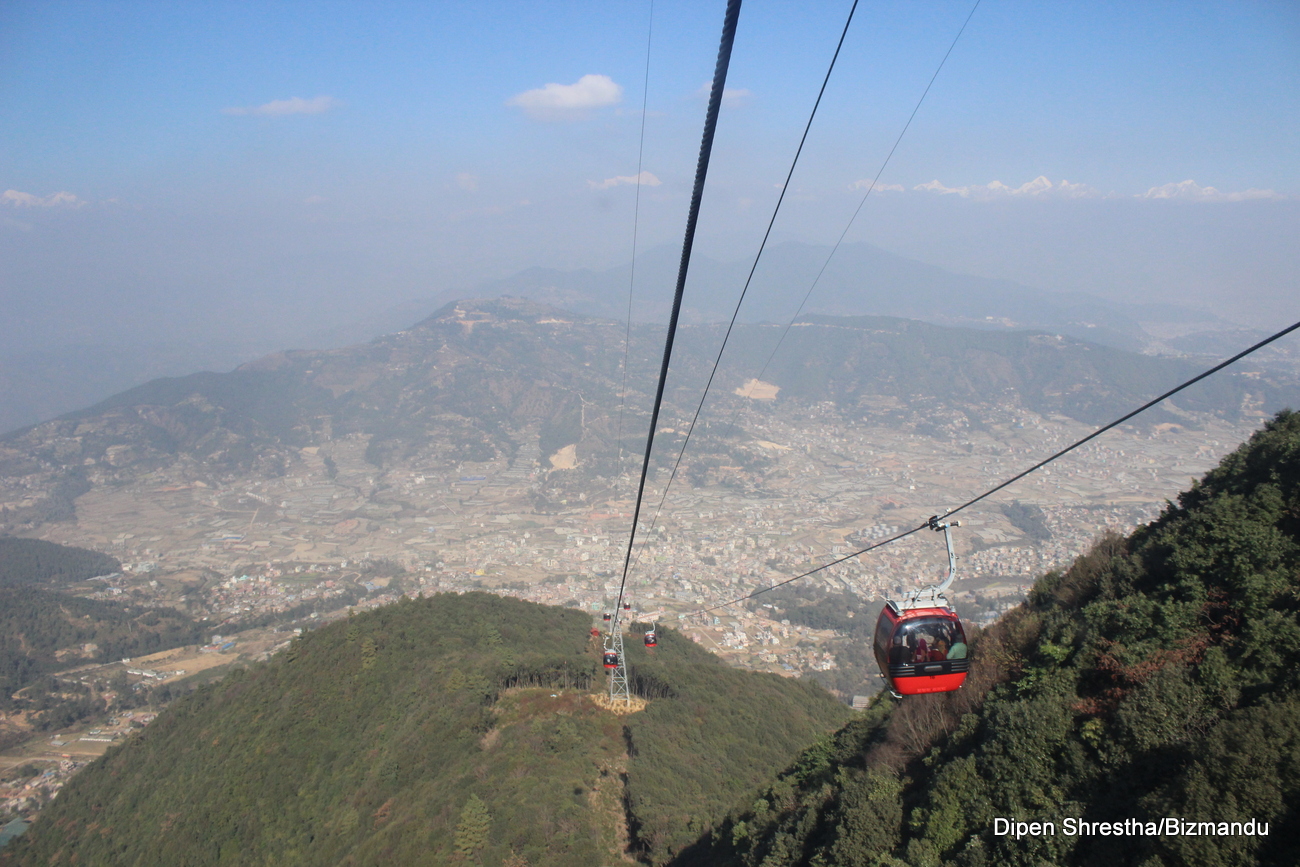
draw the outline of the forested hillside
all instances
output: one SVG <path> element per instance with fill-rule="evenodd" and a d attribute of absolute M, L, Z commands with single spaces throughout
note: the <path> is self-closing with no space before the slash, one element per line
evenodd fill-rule
<path fill-rule="evenodd" d="M 100 662 L 138 656 L 200 640 L 201 627 L 189 617 L 170 609 L 149 609 L 79 597 L 52 589 L 121 570 L 118 560 L 94 551 L 28 538 L 0 537 L 0 711 L 26 710 L 33 713 L 29 720 L 39 726 L 65 718 L 67 702 L 51 696 L 61 691 L 53 686 L 34 694 L 15 695 L 46 674 L 84 662 Z"/>
<path fill-rule="evenodd" d="M 367 864 L 602 865 L 618 859 L 626 846 L 661 864 L 822 734 L 843 723 L 850 712 L 817 686 L 733 669 L 669 630 L 654 651 L 629 646 L 631 677 L 650 704 L 640 712 L 621 718 L 597 706 L 588 694 L 604 682 L 587 614 L 478 593 L 411 600 L 356 616 L 300 637 L 279 655 L 177 702 L 142 734 L 117 747 L 71 782 L 28 834 L 4 851 L 0 864 Z"/>
<path fill-rule="evenodd" d="M 748 603 L 753 610 L 762 605 L 772 605 L 771 617 L 815 629 L 834 630 L 836 637 L 827 642 L 827 646 L 833 649 L 837 665 L 831 669 L 806 673 L 804 676 L 833 690 L 846 699 L 854 695 L 870 695 L 880 688 L 879 670 L 874 659 L 871 644 L 880 603 L 857 593 L 795 583 L 760 596 Z"/>
<path fill-rule="evenodd" d="M 1300 799 L 1300 414 L 1283 412 L 1151 523 L 1128 538 L 1106 537 L 1067 571 L 1041 577 L 1026 603 L 977 638 L 973 646 L 973 671 L 962 691 L 945 696 L 879 700 L 859 718 L 810 750 L 747 808 L 732 815 L 674 863 L 680 865 L 830 865 L 834 864 L 983 865 L 1239 865 L 1300 863 L 1300 840 L 1294 833 Z M 1269 835 L 1068 834 L 1064 821 L 1156 823 L 1168 817 L 1212 823 L 1268 822 Z M 997 817 L 1054 824 L 1055 834 L 995 835 Z"/>
<path fill-rule="evenodd" d="M 101 662 L 142 655 L 177 646 L 199 642 L 203 634 L 200 626 L 188 617 L 171 609 L 150 609 L 131 607 L 27 587 L 0 588 L 0 708 L 8 709 L 15 706 L 13 694 L 43 674 L 83 662 Z"/>
<path fill-rule="evenodd" d="M 42 540 L 16 537 L 0 536 L 0 587 L 29 584 L 67 584 L 121 571 L 121 563 L 108 555 L 82 548 L 62 545 Z"/>

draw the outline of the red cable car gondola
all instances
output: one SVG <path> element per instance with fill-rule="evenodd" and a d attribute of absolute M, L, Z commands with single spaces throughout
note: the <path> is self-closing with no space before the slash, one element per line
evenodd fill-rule
<path fill-rule="evenodd" d="M 612 618 L 612 614 L 609 612 L 604 612 L 602 615 L 602 621 L 609 622 Z"/>
<path fill-rule="evenodd" d="M 619 663 L 619 656 L 617 652 L 612 650 L 606 650 L 603 657 L 604 663 L 604 667 L 607 669 L 614 669 L 618 667 Z"/>
<path fill-rule="evenodd" d="M 949 574 L 940 585 L 910 592 L 900 601 L 888 601 L 878 618 L 874 646 L 875 657 L 881 673 L 895 696 L 954 691 L 964 683 L 969 667 L 968 650 L 961 621 L 943 594 L 954 580 L 956 561 L 948 523 L 939 523 L 937 515 L 929 520 L 931 529 L 944 532 L 949 558 Z M 960 526 L 955 520 L 950 526 Z"/>
<path fill-rule="evenodd" d="M 623 602 L 623 611 L 631 611 L 632 606 L 630 602 Z"/>
<path fill-rule="evenodd" d="M 648 648 L 653 648 L 657 646 L 657 638 L 655 629 L 646 632 L 644 636 L 644 645 Z"/>

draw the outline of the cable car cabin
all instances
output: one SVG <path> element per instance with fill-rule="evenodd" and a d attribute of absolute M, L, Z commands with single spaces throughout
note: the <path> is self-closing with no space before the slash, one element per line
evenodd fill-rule
<path fill-rule="evenodd" d="M 644 646 L 648 648 L 653 648 L 657 646 L 657 637 L 654 631 L 645 632 L 644 639 Z"/>
<path fill-rule="evenodd" d="M 884 606 L 877 622 L 874 647 L 876 661 L 892 692 L 898 696 L 953 691 L 960 688 L 966 677 L 969 665 L 967 644 L 959 616 L 949 607 L 933 607 L 900 609 L 892 601 Z"/>
<path fill-rule="evenodd" d="M 619 656 L 617 651 L 605 651 L 603 658 L 604 662 L 604 667 L 607 669 L 614 669 L 618 667 L 619 663 Z"/>
<path fill-rule="evenodd" d="M 623 602 L 623 611 L 631 611 L 632 606 L 630 602 Z"/>
<path fill-rule="evenodd" d="M 948 575 L 939 584 L 909 592 L 900 602 L 887 601 L 877 621 L 874 645 L 875 659 L 894 696 L 925 694 L 958 690 L 965 680 L 969 665 L 967 644 L 961 622 L 944 595 L 956 577 L 956 556 L 949 528 L 959 526 L 959 522 L 941 522 L 938 515 L 930 517 L 928 524 L 932 530 L 943 532 L 948 556 Z"/>
<path fill-rule="evenodd" d="M 604 612 L 602 615 L 602 621 L 609 622 L 612 618 L 612 614 L 609 612 Z"/>

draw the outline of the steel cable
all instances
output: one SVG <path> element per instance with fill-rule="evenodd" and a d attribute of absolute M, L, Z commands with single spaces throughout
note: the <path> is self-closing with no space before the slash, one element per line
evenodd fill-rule
<path fill-rule="evenodd" d="M 633 517 L 611 629 L 617 630 L 645 487 L 680 312 L 704 187 L 741 4 L 741 0 L 728 0 L 700 149 L 673 302 L 644 454 Z"/>
<path fill-rule="evenodd" d="M 740 309 L 763 251 L 801 151 L 837 57 L 857 5 L 855 0 L 842 34 L 806 128 L 766 232 L 737 303 L 693 418 L 678 454 L 651 525 L 651 530 L 656 525 L 711 387 Z M 969 23 L 981 1 L 977 0 L 948 48 L 871 183 L 783 332 L 756 378 L 761 379 L 826 269 L 889 163 L 945 64 Z M 733 426 L 740 410 L 738 406 L 727 426 Z"/>
<path fill-rule="evenodd" d="M 994 494 L 1110 430 L 1189 387 L 1300 328 L 1298 321 L 1207 370 L 1152 399 L 1135 409 L 993 487 L 956 507 L 943 512 L 939 517 L 948 517 L 962 511 Z M 686 616 L 704 614 L 748 600 L 900 540 L 928 528 L 930 524 L 928 519 L 925 523 L 884 540 L 833 560 L 814 569 L 732 600 L 692 612 Z"/>
<path fill-rule="evenodd" d="M 634 220 L 632 238 L 632 253 L 629 282 L 627 312 L 625 327 L 625 339 L 618 427 L 618 456 L 615 479 L 615 497 L 617 493 L 618 481 L 622 476 L 623 454 L 623 427 L 626 398 L 633 297 L 635 281 L 639 217 L 639 208 L 642 180 L 644 144 L 648 99 L 648 86 L 654 5 L 652 0 L 650 4 L 643 92 L 643 101 L 640 128 L 637 169 L 635 180 Z"/>

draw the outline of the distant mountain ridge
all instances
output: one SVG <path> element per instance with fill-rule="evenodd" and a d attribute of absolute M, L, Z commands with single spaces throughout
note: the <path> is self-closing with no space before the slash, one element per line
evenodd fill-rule
<path fill-rule="evenodd" d="M 544 456 L 571 444 L 588 472 L 614 472 L 624 331 L 622 323 L 589 317 L 524 300 L 505 298 L 451 303 L 416 327 L 357 346 L 332 350 L 279 352 L 233 371 L 155 380 L 83 410 L 0 437 L 0 475 L 44 477 L 37 502 L 0 514 L 0 523 L 15 527 L 68 517 L 72 499 L 96 484 L 184 459 L 198 472 L 254 471 L 276 474 L 290 451 L 351 434 L 368 438 L 367 459 L 378 466 L 423 454 L 455 462 L 513 455 L 524 443 L 538 443 Z M 958 407 L 977 417 L 981 406 L 1009 402 L 1042 414 L 1062 414 L 1093 424 L 1115 416 L 1199 371 L 1187 360 L 1150 357 L 1047 333 L 953 328 L 887 317 L 830 317 L 811 314 L 792 328 L 763 377 L 780 389 L 771 406 L 832 400 L 847 418 L 890 416 L 891 404 L 909 407 L 898 423 L 931 406 L 938 415 L 917 430 L 936 437 L 956 436 L 942 407 Z M 1287 376 L 1229 371 L 1196 386 L 1146 420 L 1185 421 L 1187 410 L 1235 416 L 1300 404 L 1300 383 Z M 715 355 L 720 325 L 683 327 L 668 384 L 666 418 L 689 418 Z M 733 392 L 761 370 L 784 331 L 779 325 L 739 325 L 710 399 L 714 414 L 746 401 Z M 645 324 L 630 331 L 627 409 L 638 428 L 649 409 L 661 349 L 662 329 Z"/>
<path fill-rule="evenodd" d="M 875 315 L 915 319 L 935 324 L 1000 330 L 1011 328 L 1048 330 L 1137 352 L 1153 342 L 1142 328 L 1143 322 L 1195 324 L 1202 330 L 1225 330 L 1233 327 L 1208 312 L 1169 304 L 1119 303 L 1085 293 L 1043 291 L 1010 281 L 956 273 L 862 243 L 843 244 L 818 278 L 832 248 L 790 241 L 769 246 L 761 261 L 740 314 L 741 322 L 788 322 L 816 278 L 816 285 L 802 313 L 841 316 Z M 625 319 L 631 264 L 604 270 L 533 268 L 476 287 L 480 296 L 514 295 L 591 316 Z M 683 320 L 697 324 L 728 320 L 753 261 L 749 260 L 722 262 L 695 255 L 683 304 Z M 680 251 L 673 247 L 663 246 L 644 252 L 637 262 L 633 319 L 638 321 L 667 322 Z"/>
<path fill-rule="evenodd" d="M 956 273 L 862 243 L 842 245 L 821 277 L 803 313 L 843 316 L 876 315 L 917 319 L 935 324 L 996 330 L 1041 329 L 1128 350 L 1203 355 L 1249 344 L 1253 334 L 1204 311 L 1176 305 L 1110 301 L 1097 295 L 1043 291 L 1009 281 Z M 154 375 L 222 367 L 270 348 L 265 341 L 236 339 L 192 345 L 114 345 L 106 334 L 99 344 L 54 347 L 0 358 L 0 432 L 61 414 Z M 632 267 L 630 263 L 607 269 L 563 269 L 536 267 L 458 291 L 448 290 L 375 310 L 294 341 L 321 350 L 356 344 L 401 330 L 456 298 L 519 297 L 591 317 L 625 320 Z M 827 247 L 786 241 L 769 247 L 740 314 L 742 323 L 788 322 L 831 250 Z M 683 322 L 703 324 L 728 320 L 752 262 L 748 259 L 723 262 L 698 254 L 694 257 L 683 310 Z M 645 251 L 636 262 L 634 322 L 666 323 L 681 250 L 665 245 Z"/>

